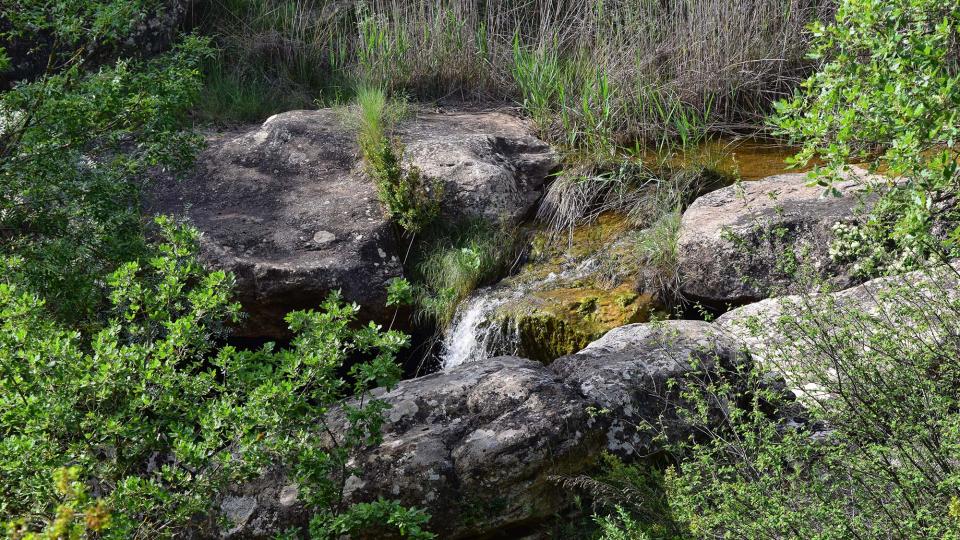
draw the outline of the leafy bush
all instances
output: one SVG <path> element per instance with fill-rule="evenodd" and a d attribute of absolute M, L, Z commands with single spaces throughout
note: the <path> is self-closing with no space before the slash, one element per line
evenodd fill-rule
<path fill-rule="evenodd" d="M 853 160 L 902 180 L 881 185 L 876 204 L 863 224 L 837 224 L 832 256 L 854 261 L 862 275 L 892 273 L 923 266 L 923 271 L 879 281 L 870 289 L 838 296 L 802 296 L 786 301 L 773 319 L 753 317 L 746 324 L 749 349 L 756 363 L 698 372 L 675 382 L 685 400 L 676 403 L 697 435 L 672 447 L 678 464 L 664 476 L 664 489 L 672 514 L 694 538 L 852 538 L 865 539 L 960 538 L 960 421 L 957 388 L 960 363 L 958 274 L 955 267 L 937 264 L 943 256 L 955 256 L 957 233 L 957 120 L 960 113 L 958 35 L 960 28 L 960 2 L 843 0 L 831 25 L 815 24 L 813 57 L 823 64 L 792 101 L 778 105 L 777 127 L 805 145 L 795 162 L 804 165 L 821 160 L 812 177 L 830 193 L 836 193 L 835 181 Z M 601 523 L 615 538 L 636 529 L 636 522 L 612 516 Z M 790 391 L 776 382 L 785 380 Z"/>
<path fill-rule="evenodd" d="M 918 267 L 941 252 L 941 244 L 929 236 L 938 228 L 949 237 L 952 249 L 960 237 L 955 199 L 960 177 L 958 169 L 960 122 L 960 59 L 956 37 L 960 29 L 960 2 L 868 0 L 839 2 L 835 23 L 813 25 L 814 45 L 811 56 L 823 64 L 820 70 L 803 84 L 802 91 L 792 100 L 779 104 L 775 123 L 783 133 L 804 144 L 795 163 L 807 164 L 817 157 L 825 163 L 814 171 L 814 179 L 832 193 L 835 189 L 834 182 L 850 162 L 867 162 L 891 177 L 903 177 L 904 184 L 889 184 L 868 221 L 862 225 L 856 248 L 851 250 L 849 244 L 835 246 L 839 256 L 874 260 L 863 269 L 874 274 Z"/>
<path fill-rule="evenodd" d="M 403 229 L 411 233 L 417 233 L 438 215 L 442 196 L 442 185 L 424 176 L 419 169 L 413 166 L 405 167 L 402 162 L 403 146 L 392 134 L 393 129 L 403 112 L 402 103 L 390 102 L 382 90 L 363 86 L 357 92 L 358 126 L 359 145 L 368 173 L 375 182 L 379 199 L 387 212 Z"/>
<path fill-rule="evenodd" d="M 378 441 L 384 403 L 374 399 L 346 402 L 349 396 L 363 396 L 371 387 L 395 384 L 401 373 L 394 357 L 408 339 L 397 332 L 381 332 L 376 326 L 354 327 L 357 305 L 344 305 L 335 294 L 318 311 L 295 312 L 286 317 L 295 336 L 290 349 L 274 351 L 272 343 L 254 352 L 217 345 L 226 323 L 237 320 L 239 306 L 228 301 L 233 278 L 228 273 L 204 271 L 195 258 L 199 233 L 159 220 L 165 241 L 145 263 L 126 263 L 110 276 L 111 322 L 94 336 L 82 336 L 49 319 L 38 296 L 23 292 L 18 283 L 22 261 L 7 259 L 0 291 L 0 433 L 0 470 L 5 480 L 0 490 L 0 515 L 9 520 L 28 515 L 22 526 L 33 528 L 55 519 L 54 495 L 47 481 L 49 472 L 65 466 L 78 467 L 112 515 L 106 537 L 173 537 L 210 509 L 211 500 L 227 486 L 257 474 L 265 465 L 287 465 L 300 485 L 302 498 L 317 510 L 316 523 L 341 523 L 343 483 L 350 474 L 363 474 L 348 463 L 352 449 Z M 346 410 L 347 426 L 341 430 L 326 425 L 326 414 L 334 405 Z M 349 383 L 338 375 L 347 359 L 356 354 L 368 360 L 350 366 Z"/>
<path fill-rule="evenodd" d="M 748 321 L 752 335 L 762 343 L 762 365 L 748 372 L 697 380 L 686 396 L 695 406 L 689 417 L 704 432 L 706 442 L 688 446 L 689 455 L 668 479 L 671 506 L 697 537 L 836 538 L 957 538 L 960 533 L 960 515 L 956 511 L 960 495 L 960 421 L 956 389 L 960 372 L 960 345 L 955 330 L 960 318 L 955 270 L 943 269 L 890 282 L 874 295 L 880 307 L 873 309 L 842 303 L 834 297 L 806 298 L 787 305 L 782 316 L 773 321 L 759 319 Z M 786 378 L 799 394 L 803 409 L 769 383 L 768 369 Z M 720 405 L 726 413 L 718 426 L 696 412 Z"/>
<path fill-rule="evenodd" d="M 343 484 L 350 475 L 363 475 L 348 459 L 355 448 L 378 442 L 384 403 L 366 396 L 371 387 L 393 385 L 401 373 L 394 357 L 409 342 L 405 335 L 356 324 L 357 305 L 345 305 L 335 293 L 316 311 L 294 312 L 286 317 L 295 337 L 288 349 L 240 350 L 225 344 L 228 328 L 239 318 L 239 306 L 231 301 L 232 275 L 206 271 L 197 260 L 199 232 L 159 218 L 154 242 L 147 241 L 138 202 L 139 178 L 152 167 L 189 166 L 200 139 L 182 128 L 186 113 L 200 88 L 199 66 L 211 53 L 206 41 L 188 36 L 168 53 L 149 59 L 111 61 L 98 45 L 125 42 L 132 28 L 163 2 L 106 0 L 58 2 L 22 0 L 0 6 L 0 41 L 40 35 L 51 40 L 48 70 L 0 95 L 0 384 L 0 525 L 12 538 L 161 538 L 211 533 L 212 505 L 227 488 L 277 466 L 300 485 L 300 497 L 315 513 L 311 529 L 338 535 L 369 527 L 425 539 L 426 514 L 388 500 L 351 509 L 343 503 Z M 334 407 L 345 417 L 335 425 L 328 425 Z"/>
<path fill-rule="evenodd" d="M 103 0 L 96 2 L 65 2 L 55 18 L 48 10 L 48 2 L 18 1 L 13 13 L 4 7 L 10 26 L 0 26 L 0 40 L 21 38 L 24 32 L 47 32 L 53 41 L 77 47 L 76 51 L 51 51 L 48 70 L 32 83 L 21 84 L 0 95 L 0 217 L 0 254 L 24 258 L 23 272 L 28 286 L 46 298 L 48 307 L 73 322 L 94 316 L 104 292 L 101 277 L 119 263 L 133 258 L 144 248 L 138 198 L 138 176 L 149 167 L 177 167 L 189 164 L 200 139 L 181 130 L 183 116 L 200 88 L 199 62 L 210 52 L 205 40 L 189 37 L 169 53 L 150 60 L 121 60 L 92 72 L 87 70 L 93 44 L 120 39 L 124 30 L 143 16 L 141 4 Z"/>

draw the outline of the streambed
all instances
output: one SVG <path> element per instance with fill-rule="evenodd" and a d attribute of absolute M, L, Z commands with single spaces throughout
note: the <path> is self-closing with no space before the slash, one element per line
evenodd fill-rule
<path fill-rule="evenodd" d="M 577 227 L 568 234 L 550 234 L 542 225 L 533 237 L 530 259 L 517 273 L 494 285 L 479 289 L 459 306 L 451 324 L 444 334 L 439 354 L 441 367 L 445 369 L 499 355 L 514 354 L 548 363 L 563 355 L 575 353 L 611 329 L 628 324 L 670 317 L 662 302 L 642 285 L 644 269 L 630 256 L 639 232 L 623 215 L 604 213 L 593 223 Z M 712 171 L 726 177 L 752 181 L 789 171 L 784 159 L 796 154 L 797 148 L 751 138 L 713 138 L 692 152 L 679 155 L 669 162 L 669 166 L 682 167 L 694 160 L 699 163 L 709 162 Z"/>

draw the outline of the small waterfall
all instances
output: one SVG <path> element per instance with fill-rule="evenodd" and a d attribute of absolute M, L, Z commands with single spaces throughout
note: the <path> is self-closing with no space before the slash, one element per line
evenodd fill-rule
<path fill-rule="evenodd" d="M 499 318 L 495 316 L 499 308 L 511 300 L 547 286 L 559 280 L 572 280 L 593 273 L 600 264 L 599 258 L 591 257 L 572 267 L 531 282 L 510 284 L 505 286 L 496 286 L 478 290 L 465 302 L 459 307 L 452 323 L 444 334 L 441 357 L 442 369 L 447 370 L 467 362 L 482 360 L 492 356 L 507 354 L 516 354 L 519 344 L 519 331 L 515 326 L 518 322 L 512 318 Z"/>
<path fill-rule="evenodd" d="M 443 342 L 442 365 L 443 369 L 450 369 L 466 362 L 485 359 L 490 353 L 492 348 L 499 340 L 500 330 L 491 322 L 491 317 L 499 307 L 509 299 L 495 295 L 489 290 L 478 291 L 470 300 L 459 309 L 456 317 L 444 336 Z"/>

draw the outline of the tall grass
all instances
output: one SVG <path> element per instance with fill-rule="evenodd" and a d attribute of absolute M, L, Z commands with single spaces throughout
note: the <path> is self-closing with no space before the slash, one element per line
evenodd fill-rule
<path fill-rule="evenodd" d="M 200 24 L 216 34 L 228 54 L 231 70 L 307 89 L 317 98 L 347 91 L 358 80 L 424 99 L 441 98 L 511 100 L 525 105 L 546 136 L 576 148 L 599 148 L 601 156 L 610 148 L 610 141 L 657 140 L 665 134 L 677 136 L 677 107 L 701 113 L 715 129 L 755 126 L 771 101 L 787 92 L 805 72 L 806 24 L 829 10 L 829 0 L 487 0 L 367 0 L 358 2 L 327 0 L 214 0 L 200 18 Z"/>
<path fill-rule="evenodd" d="M 414 235 L 438 216 L 442 197 L 442 184 L 439 180 L 428 178 L 415 166 L 403 164 L 404 146 L 393 133 L 396 125 L 407 112 L 406 101 L 402 99 L 389 99 L 381 88 L 362 86 L 357 89 L 354 109 L 358 143 L 367 174 L 373 179 L 379 199 L 386 213 L 406 232 Z"/>

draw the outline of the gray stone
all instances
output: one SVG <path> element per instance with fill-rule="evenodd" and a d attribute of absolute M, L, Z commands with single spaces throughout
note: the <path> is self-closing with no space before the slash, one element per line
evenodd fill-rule
<path fill-rule="evenodd" d="M 784 378 L 790 390 L 799 397 L 820 395 L 821 389 L 818 384 L 805 378 L 802 367 L 810 362 L 803 350 L 796 347 L 798 343 L 807 344 L 807 331 L 796 324 L 805 317 L 816 321 L 817 334 L 830 334 L 839 318 L 853 321 L 852 314 L 860 314 L 873 317 L 882 324 L 901 326 L 910 324 L 914 317 L 926 318 L 925 310 L 933 317 L 941 310 L 949 309 L 960 293 L 960 261 L 950 264 L 900 275 L 873 279 L 854 287 L 834 293 L 793 295 L 771 298 L 741 307 L 724 314 L 713 323 L 719 335 L 730 341 L 736 342 L 750 354 L 751 358 L 765 368 Z M 924 340 L 934 343 L 943 338 L 919 332 L 910 340 L 919 345 Z M 928 326 L 925 319 L 923 323 L 929 332 L 943 327 L 935 324 Z M 871 327 L 864 322 L 861 329 L 866 335 Z"/>
<path fill-rule="evenodd" d="M 467 216 L 515 224 L 530 213 L 543 193 L 548 176 L 558 165 L 558 156 L 547 144 L 533 136 L 530 126 L 522 119 L 500 112 L 433 114 L 420 115 L 402 127 L 402 137 L 406 145 L 405 158 L 428 176 L 443 180 L 445 197 L 443 206 L 447 218 L 458 219 Z"/>
<path fill-rule="evenodd" d="M 581 472 L 604 447 L 605 419 L 591 419 L 587 409 L 590 403 L 541 364 L 516 357 L 503 357 L 467 364 L 449 371 L 401 382 L 395 389 L 377 396 L 393 406 L 387 411 L 383 442 L 355 456 L 355 463 L 365 471 L 363 478 L 349 478 L 346 495 L 348 502 L 368 501 L 383 497 L 426 509 L 431 515 L 430 528 L 444 538 L 479 536 L 536 522 L 557 512 L 566 501 L 562 490 L 548 477 Z M 245 527 L 234 526 L 229 535 L 237 537 L 266 537 L 282 528 L 302 524 L 308 519 L 302 509 L 293 512 L 283 475 L 275 475 L 245 487 L 240 493 L 253 497 L 258 505 L 251 512 L 245 503 L 240 517 L 246 516 Z M 344 422 L 334 413 L 330 425 L 337 426 Z"/>
<path fill-rule="evenodd" d="M 388 322 L 393 312 L 385 307 L 387 281 L 402 274 L 395 229 L 381 207 L 372 183 L 363 173 L 354 131 L 344 125 L 342 114 L 329 110 L 293 111 L 273 116 L 259 126 L 208 135 L 208 147 L 201 155 L 195 172 L 182 182 L 162 175 L 151 184 L 145 195 L 146 211 L 184 216 L 202 232 L 202 255 L 211 265 L 236 273 L 238 297 L 249 317 L 238 335 L 282 338 L 287 333 L 283 317 L 290 310 L 316 307 L 332 290 L 341 290 L 345 300 L 361 305 L 360 319 Z M 405 123 L 399 133 L 407 147 L 410 162 L 445 184 L 445 212 L 457 218 L 471 216 L 515 222 L 531 210 L 557 157 L 545 144 L 533 138 L 523 121 L 500 112 L 453 113 L 424 113 Z"/>
<path fill-rule="evenodd" d="M 192 177 L 180 181 L 170 178 L 159 178 L 150 188 L 146 201 L 149 212 L 181 215 L 202 232 L 202 256 L 213 266 L 236 274 L 238 297 L 249 317 L 244 326 L 236 332 L 241 335 L 276 337 L 287 334 L 283 316 L 291 310 L 316 307 L 332 290 L 341 290 L 345 299 L 362 305 L 362 319 L 387 320 L 385 288 L 389 279 L 403 275 L 399 262 L 392 260 L 381 261 L 378 250 L 396 254 L 395 233 L 380 208 L 373 185 L 355 169 L 357 148 L 353 136 L 341 127 L 336 113 L 328 111 L 296 111 L 273 116 L 257 128 L 211 135 Z"/>
<path fill-rule="evenodd" d="M 715 306 L 740 305 L 778 294 L 797 292 L 800 288 L 820 281 L 836 288 L 844 288 L 858 283 L 849 266 L 833 262 L 829 255 L 829 246 L 833 236 L 832 227 L 838 222 L 849 222 L 856 219 L 856 211 L 869 205 L 870 199 L 864 190 L 865 185 L 875 179 L 855 167 L 853 173 L 837 185 L 842 197 L 823 197 L 823 187 L 807 186 L 808 180 L 804 173 L 779 175 L 723 188 L 699 197 L 683 214 L 678 244 L 681 291 L 685 297 Z M 796 270 L 802 266 L 812 270 L 812 280 L 798 279 Z"/>
<path fill-rule="evenodd" d="M 659 449 L 652 436 L 662 428 L 668 437 L 675 440 L 689 435 L 689 428 L 675 414 L 676 395 L 666 382 L 690 371 L 695 362 L 707 369 L 719 362 L 741 361 L 735 350 L 726 340 L 718 339 L 716 330 L 707 322 L 679 320 L 628 325 L 613 330 L 578 353 L 560 358 L 549 367 L 602 409 L 610 422 L 606 434 L 607 449 L 619 454 L 632 457 L 644 456 Z"/>

